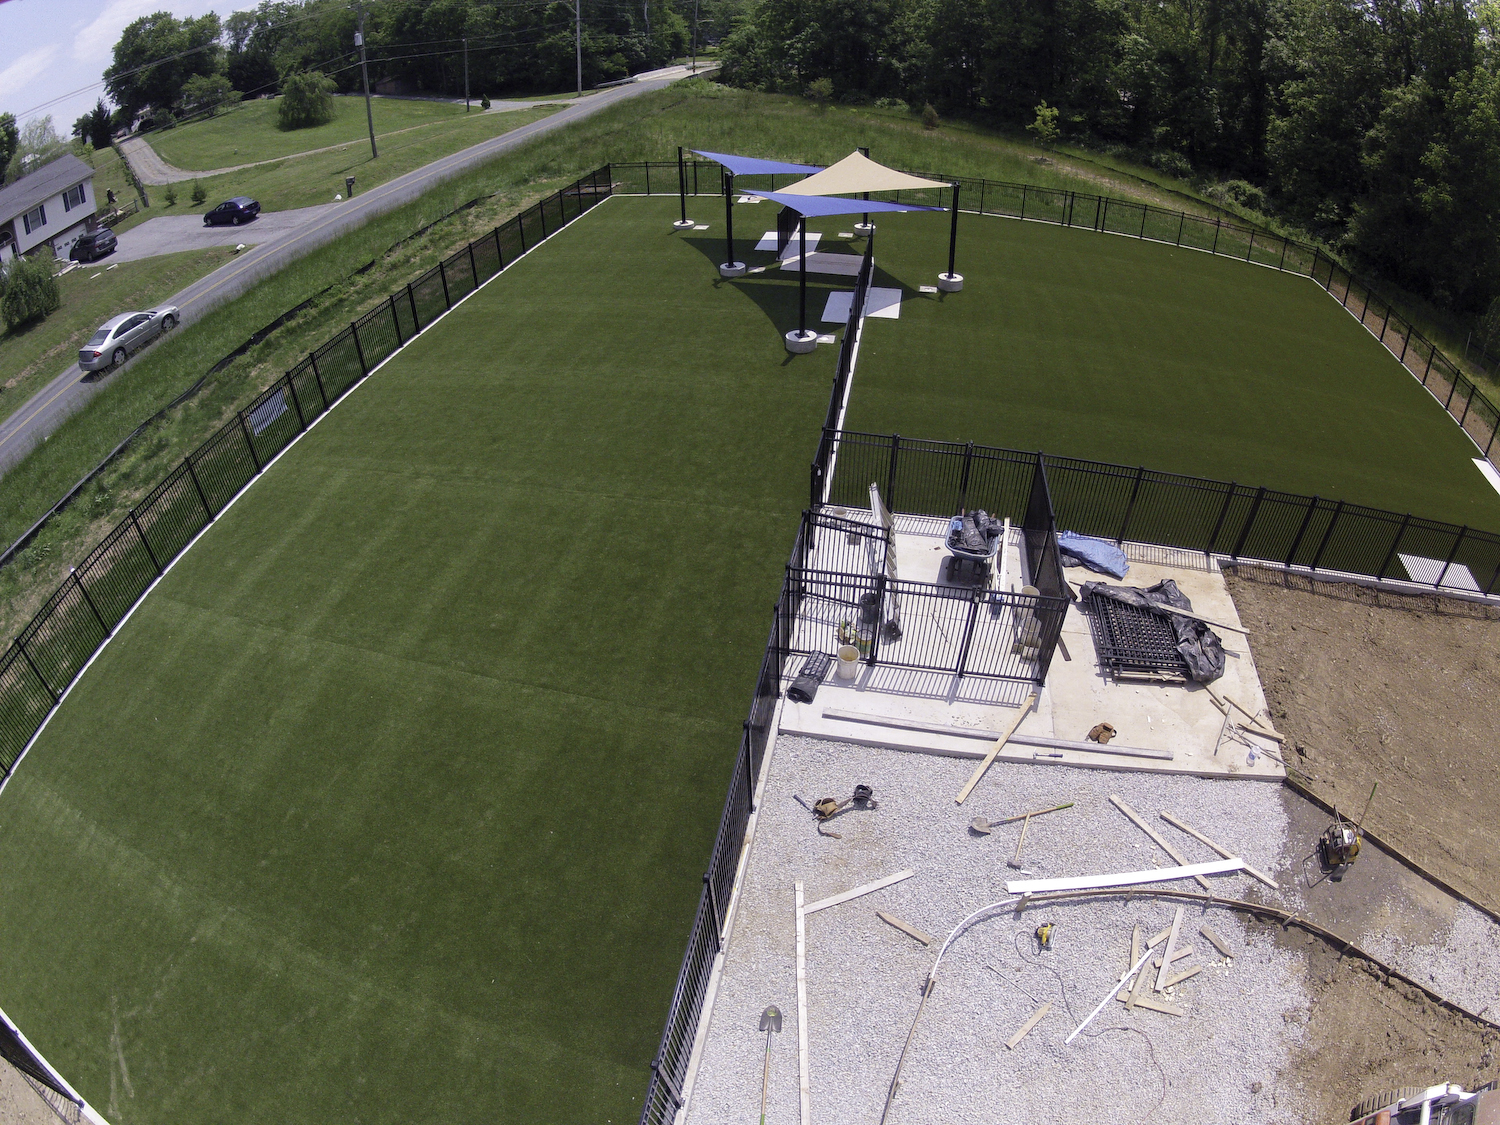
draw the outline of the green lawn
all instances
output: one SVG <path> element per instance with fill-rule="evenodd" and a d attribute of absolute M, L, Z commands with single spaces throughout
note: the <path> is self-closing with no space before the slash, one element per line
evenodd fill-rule
<path fill-rule="evenodd" d="M 104 321 L 120 313 L 147 308 L 165 301 L 173 294 L 233 257 L 229 248 L 211 248 L 122 263 L 111 270 L 112 257 L 84 265 L 57 279 L 63 300 L 61 308 L 43 320 L 14 330 L 0 329 L 0 383 L 0 418 L 8 416 L 25 404 L 30 395 L 74 361 L 78 349 Z"/>
<path fill-rule="evenodd" d="M 607 201 L 495 281 L 355 391 L 212 527 L 119 631 L 36 744 L 1 799 L 0 990 L 8 1013 L 114 1125 L 208 1121 L 415 1123 L 468 1118 L 509 1124 L 634 1121 L 687 935 L 797 514 L 836 356 L 832 347 L 788 362 L 780 336 L 795 318 L 796 283 L 774 274 L 735 286 L 718 283 L 716 229 L 689 241 L 669 232 L 675 199 Z"/>
<path fill-rule="evenodd" d="M 192 182 L 174 184 L 178 199 L 175 207 L 165 204 L 165 187 L 150 187 L 155 213 L 172 214 L 187 210 L 200 212 L 217 201 L 239 195 L 255 197 L 267 212 L 328 202 L 346 191 L 345 177 L 356 176 L 356 192 L 364 191 L 458 151 L 555 113 L 559 107 L 547 106 L 496 113 L 463 113 L 463 107 L 439 103 L 387 101 L 387 105 L 434 107 L 442 115 L 430 118 L 429 124 L 377 137 L 378 160 L 371 157 L 368 140 L 320 153 L 307 150 L 352 139 L 335 133 L 335 140 L 317 140 L 306 135 L 355 123 L 364 128 L 363 103 L 360 99 L 357 123 L 349 114 L 353 99 L 339 99 L 341 116 L 329 125 L 282 135 L 271 125 L 245 128 L 249 149 L 258 154 L 283 144 L 307 155 L 289 155 L 272 163 L 200 179 L 209 199 L 203 206 L 191 204 Z M 226 122 L 224 134 L 211 139 L 216 150 L 235 141 L 237 116 L 258 110 L 258 103 L 205 123 L 204 127 Z M 179 129 L 162 134 L 152 133 L 146 138 L 170 163 L 171 140 Z M 207 167 L 224 167 L 277 156 L 248 155 L 243 147 L 238 156 L 216 157 L 221 161 Z M 182 133 L 199 126 L 182 127 Z"/>
<path fill-rule="evenodd" d="M 335 117 L 324 125 L 286 131 L 277 127 L 277 110 L 280 99 L 256 99 L 218 116 L 145 136 L 164 161 L 184 170 L 208 170 L 297 155 L 315 149 L 369 138 L 364 98 L 345 96 L 334 98 Z M 375 97 L 370 104 L 377 138 L 401 130 L 441 124 L 452 125 L 455 118 L 472 120 L 480 114 L 477 99 L 468 115 L 463 105 L 446 102 Z"/>
<path fill-rule="evenodd" d="M 845 428 L 997 445 L 1197 475 L 1336 499 L 1489 529 L 1500 529 L 1500 498 L 1471 463 L 1477 452 L 1446 412 L 1357 321 L 1308 279 L 1188 250 L 1083 230 L 994 218 L 962 218 L 957 266 L 966 279 L 964 291 L 941 299 L 916 292 L 947 268 L 947 218 L 924 215 L 881 216 L 875 248 L 884 283 L 908 289 L 899 321 L 868 320 Z"/>

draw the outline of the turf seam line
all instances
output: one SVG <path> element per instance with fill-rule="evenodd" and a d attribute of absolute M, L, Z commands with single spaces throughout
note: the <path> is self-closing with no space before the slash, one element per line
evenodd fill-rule
<path fill-rule="evenodd" d="M 370 380 L 382 368 L 424 337 L 447 316 L 535 250 L 547 244 L 554 236 L 607 203 L 612 194 L 565 223 L 487 279 L 438 316 L 407 342 L 399 346 L 333 402 L 310 424 L 273 456 L 166 565 L 121 618 L 59 695 L 54 705 L 13 762 L 9 772 L 0 781 L 0 796 L 16 774 L 25 758 L 85 673 L 157 586 L 198 541 L 221 520 L 234 504 L 282 458 L 337 408 Z"/>

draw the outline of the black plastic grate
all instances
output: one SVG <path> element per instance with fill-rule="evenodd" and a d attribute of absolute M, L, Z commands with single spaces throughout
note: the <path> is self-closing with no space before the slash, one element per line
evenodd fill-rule
<path fill-rule="evenodd" d="M 1113 677 L 1146 676 L 1188 679 L 1189 666 L 1176 648 L 1177 639 L 1171 625 L 1164 616 L 1114 599 L 1092 594 L 1083 602 L 1101 669 Z"/>

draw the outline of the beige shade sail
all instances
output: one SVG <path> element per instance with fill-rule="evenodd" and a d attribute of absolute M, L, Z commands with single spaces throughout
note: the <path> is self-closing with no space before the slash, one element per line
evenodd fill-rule
<path fill-rule="evenodd" d="M 880 192 L 924 188 L 948 188 L 950 183 L 913 176 L 888 168 L 856 152 L 837 163 L 788 187 L 779 189 L 780 194 L 827 196 L 869 192 Z"/>

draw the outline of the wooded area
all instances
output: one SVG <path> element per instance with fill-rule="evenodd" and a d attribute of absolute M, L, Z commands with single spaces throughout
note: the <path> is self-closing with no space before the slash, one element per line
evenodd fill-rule
<path fill-rule="evenodd" d="M 1122 146 L 1169 174 L 1225 181 L 1242 204 L 1273 212 L 1346 250 L 1382 274 L 1463 314 L 1481 314 L 1500 293 L 1500 4 L 1441 0 L 762 0 L 723 45 L 723 82 L 799 94 L 826 78 L 836 100 L 891 99 L 1013 127 L 1038 123 L 1039 109 L 1055 109 L 1063 138 Z"/>

